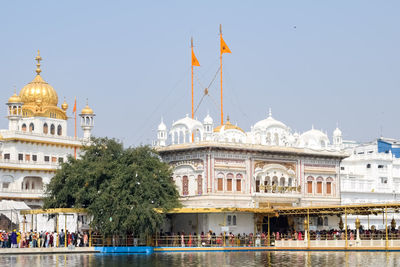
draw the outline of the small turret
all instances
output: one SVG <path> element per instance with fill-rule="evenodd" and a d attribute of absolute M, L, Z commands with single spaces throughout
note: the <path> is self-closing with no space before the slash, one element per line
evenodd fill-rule
<path fill-rule="evenodd" d="M 212 140 L 213 128 L 213 121 L 212 117 L 208 114 L 207 115 L 203 121 L 203 125 L 205 130 L 204 134 L 204 138 L 207 142 L 208 141 Z"/>
<path fill-rule="evenodd" d="M 87 103 L 85 108 L 82 109 L 81 114 L 78 115 L 81 117 L 81 127 L 83 131 L 83 137 L 85 141 L 89 142 L 91 137 L 91 131 L 94 126 L 94 119 L 95 115 L 93 111 L 88 105 L 88 103 Z"/>
<path fill-rule="evenodd" d="M 161 117 L 161 122 L 158 127 L 157 134 L 157 135 L 158 143 L 157 141 L 158 146 L 166 146 L 167 134 L 167 128 L 163 121 L 163 120 Z"/>
<path fill-rule="evenodd" d="M 6 104 L 8 107 L 8 116 L 7 116 L 9 120 L 9 130 L 14 131 L 20 130 L 18 128 L 18 123 L 19 121 L 22 117 L 22 107 L 23 103 L 20 97 L 15 93 L 9 98 L 9 99 L 7 103 Z"/>
<path fill-rule="evenodd" d="M 342 146 L 343 141 L 342 138 L 342 134 L 341 130 L 337 127 L 336 128 L 333 132 L 333 144 L 335 148 L 340 149 Z"/>

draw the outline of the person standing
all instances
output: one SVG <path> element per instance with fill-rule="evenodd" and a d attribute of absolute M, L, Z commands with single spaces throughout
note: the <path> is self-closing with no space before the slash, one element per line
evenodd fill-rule
<path fill-rule="evenodd" d="M 88 245 L 88 237 L 87 232 L 85 232 L 83 238 L 84 246 L 87 247 Z"/>
<path fill-rule="evenodd" d="M 11 247 L 13 248 L 17 248 L 17 234 L 15 228 L 11 234 Z"/>
<path fill-rule="evenodd" d="M 53 235 L 53 247 L 57 247 L 57 242 L 58 238 L 57 240 L 58 237 L 57 232 L 54 232 Z"/>

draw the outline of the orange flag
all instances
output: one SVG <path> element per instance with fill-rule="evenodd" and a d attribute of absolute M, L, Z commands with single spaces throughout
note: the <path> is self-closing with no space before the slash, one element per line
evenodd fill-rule
<path fill-rule="evenodd" d="M 221 54 L 226 53 L 231 53 L 231 51 L 223 39 L 221 35 L 220 40 L 221 46 L 220 50 L 221 48 Z"/>
<path fill-rule="evenodd" d="M 77 109 L 76 104 L 76 97 L 75 100 L 73 109 L 73 113 L 76 113 L 76 107 Z"/>
<path fill-rule="evenodd" d="M 196 57 L 193 51 L 193 48 L 192 51 L 192 66 L 200 66 L 199 62 Z"/>

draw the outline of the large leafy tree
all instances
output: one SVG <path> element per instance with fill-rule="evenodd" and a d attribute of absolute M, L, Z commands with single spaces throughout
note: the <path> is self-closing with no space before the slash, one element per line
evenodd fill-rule
<path fill-rule="evenodd" d="M 156 212 L 155 208 L 165 211 L 180 206 L 178 193 L 171 177 L 171 171 L 168 165 L 160 161 L 159 157 L 156 151 L 146 146 L 124 149 L 122 144 L 113 139 L 101 138 L 95 138 L 91 145 L 83 148 L 83 153 L 79 159 L 69 158 L 67 162 L 63 164 L 46 188 L 46 196 L 44 200 L 44 208 L 86 208 L 93 219 L 90 226 L 104 234 L 132 233 L 139 234 L 152 234 L 162 224 L 163 214 Z"/>

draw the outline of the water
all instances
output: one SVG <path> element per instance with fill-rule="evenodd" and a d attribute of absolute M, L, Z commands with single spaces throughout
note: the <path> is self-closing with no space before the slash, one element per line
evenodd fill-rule
<path fill-rule="evenodd" d="M 169 267 L 214 266 L 220 267 L 227 266 L 237 266 L 241 267 L 254 266 L 288 266 L 292 267 L 301 266 L 326 266 L 330 267 L 339 266 L 361 267 L 372 266 L 400 266 L 400 252 L 198 252 L 194 253 L 188 252 L 180 253 L 155 253 L 150 255 L 138 254 L 66 254 L 44 255 L 14 255 L 0 256 L 0 266 L 26 267 L 29 266 L 81 266 L 85 267 L 116 266 L 139 266 L 143 267 L 152 266 L 158 267 L 165 266 Z"/>

